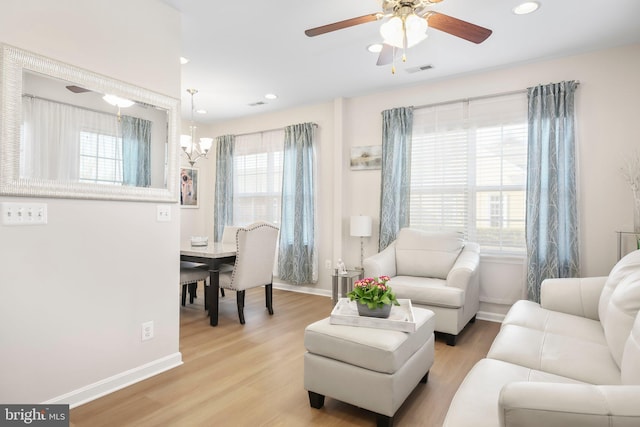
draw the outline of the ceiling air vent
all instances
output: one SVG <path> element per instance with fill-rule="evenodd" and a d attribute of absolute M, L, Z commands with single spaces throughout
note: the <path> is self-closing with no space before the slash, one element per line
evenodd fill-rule
<path fill-rule="evenodd" d="M 431 65 L 424 65 L 422 66 L 408 68 L 405 70 L 409 73 L 415 73 L 428 70 L 433 68 L 433 66 Z"/>
<path fill-rule="evenodd" d="M 248 105 L 253 107 L 258 106 L 264 105 L 267 103 L 263 101 L 259 101 L 252 103 L 248 104 Z"/>

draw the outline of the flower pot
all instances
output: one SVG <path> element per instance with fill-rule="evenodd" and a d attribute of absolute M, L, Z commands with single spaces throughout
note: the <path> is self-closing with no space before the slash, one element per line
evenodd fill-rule
<path fill-rule="evenodd" d="M 391 308 L 391 304 L 386 304 L 379 308 L 370 309 L 366 304 L 362 304 L 358 302 L 357 304 L 358 314 L 361 316 L 381 318 L 388 318 L 390 314 Z"/>

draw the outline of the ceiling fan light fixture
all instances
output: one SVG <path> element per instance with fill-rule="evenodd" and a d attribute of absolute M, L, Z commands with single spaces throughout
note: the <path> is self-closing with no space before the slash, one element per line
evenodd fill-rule
<path fill-rule="evenodd" d="M 385 43 L 398 48 L 405 48 L 405 35 L 406 37 L 406 49 L 414 46 L 427 38 L 426 32 L 428 27 L 427 20 L 412 13 L 403 18 L 399 16 L 394 16 L 385 23 L 381 25 L 380 32 Z"/>
<path fill-rule="evenodd" d="M 403 37 L 404 35 L 402 19 L 398 16 L 394 16 L 380 26 L 380 33 L 383 38 L 384 42 L 389 45 L 402 48 L 403 46 Z"/>
<path fill-rule="evenodd" d="M 535 12 L 540 6 L 539 2 L 533 1 L 528 1 L 520 4 L 512 9 L 513 13 L 517 15 L 523 15 Z"/>
<path fill-rule="evenodd" d="M 111 105 L 116 106 L 120 108 L 126 108 L 132 106 L 135 102 L 127 99 L 116 96 L 116 95 L 107 94 L 103 96 L 103 100 L 104 100 Z"/>

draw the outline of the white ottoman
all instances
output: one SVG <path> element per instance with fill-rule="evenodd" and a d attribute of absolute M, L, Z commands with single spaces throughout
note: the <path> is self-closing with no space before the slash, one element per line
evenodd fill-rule
<path fill-rule="evenodd" d="M 434 361 L 434 333 L 435 319 L 433 311 L 414 307 L 414 318 L 416 322 L 416 331 L 412 333 L 362 327 L 330 324 L 330 319 L 326 318 L 310 325 L 305 329 L 304 342 L 307 351 L 304 357 L 304 386 L 309 395 L 310 405 L 314 408 L 322 408 L 326 396 L 375 412 L 377 416 L 377 425 L 392 427 L 395 413 L 419 382 L 427 383 L 429 371 Z"/>

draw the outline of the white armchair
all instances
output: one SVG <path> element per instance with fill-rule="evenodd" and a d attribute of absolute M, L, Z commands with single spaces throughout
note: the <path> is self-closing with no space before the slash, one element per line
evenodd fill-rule
<path fill-rule="evenodd" d="M 432 310 L 436 316 L 435 331 L 445 334 L 448 345 L 454 346 L 457 336 L 467 323 L 475 321 L 475 317 L 479 308 L 479 247 L 477 243 L 465 242 L 460 233 L 450 232 L 431 233 L 416 229 L 403 228 L 399 232 L 396 240 L 381 252 L 364 260 L 363 264 L 365 277 L 373 277 L 387 274 L 391 279 L 389 283 L 398 298 L 411 299 L 412 305 Z"/>

